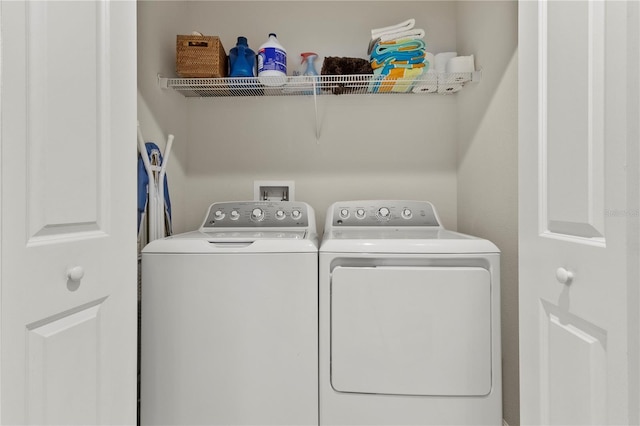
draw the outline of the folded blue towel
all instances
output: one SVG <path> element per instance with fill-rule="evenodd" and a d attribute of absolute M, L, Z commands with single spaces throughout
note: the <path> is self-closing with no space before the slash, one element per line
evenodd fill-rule
<path fill-rule="evenodd" d="M 424 63 L 426 55 L 425 44 L 423 40 L 417 39 L 405 39 L 393 41 L 376 43 L 370 57 L 370 61 L 373 69 L 384 67 L 386 70 L 399 67 L 402 68 L 409 68 L 422 67 Z"/>
<path fill-rule="evenodd" d="M 387 54 L 391 52 L 397 52 L 401 53 L 418 50 L 425 49 L 426 45 L 423 40 L 419 39 L 403 39 L 401 40 L 397 40 L 386 42 L 380 42 L 376 44 L 372 52 L 371 56 L 374 57 Z"/>
<path fill-rule="evenodd" d="M 381 61 L 377 59 L 371 59 L 371 67 L 375 70 L 383 67 L 388 69 L 395 68 L 416 68 L 423 67 L 426 60 L 426 54 L 422 54 L 409 58 L 405 58 L 401 59 L 394 57 L 390 57 L 385 59 Z"/>

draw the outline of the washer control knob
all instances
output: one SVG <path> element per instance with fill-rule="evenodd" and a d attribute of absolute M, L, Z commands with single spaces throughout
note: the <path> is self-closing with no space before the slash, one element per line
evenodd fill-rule
<path fill-rule="evenodd" d="M 356 216 L 358 219 L 362 219 L 366 216 L 366 212 L 365 209 L 361 208 L 360 208 L 356 210 Z"/>
<path fill-rule="evenodd" d="M 402 217 L 405 219 L 410 219 L 412 216 L 412 211 L 408 208 L 404 208 L 402 211 Z"/>
<path fill-rule="evenodd" d="M 214 214 L 214 218 L 217 220 L 222 220 L 225 216 L 224 212 L 220 211 L 222 210 L 217 210 Z"/>
<path fill-rule="evenodd" d="M 301 211 L 299 210 L 293 210 L 291 214 L 291 217 L 296 220 L 300 219 L 302 215 Z"/>
<path fill-rule="evenodd" d="M 264 219 L 264 211 L 260 208 L 254 208 L 251 213 L 251 217 L 253 220 L 260 221 Z"/>
<path fill-rule="evenodd" d="M 240 213 L 236 210 L 234 210 L 230 212 L 230 216 L 231 220 L 238 220 L 240 217 Z"/>
<path fill-rule="evenodd" d="M 340 210 L 340 217 L 343 219 L 345 219 L 349 217 L 349 210 L 346 208 L 344 208 Z"/>
<path fill-rule="evenodd" d="M 390 210 L 389 209 L 385 207 L 381 207 L 378 211 L 378 216 L 381 218 L 385 219 L 389 218 L 390 214 Z"/>
<path fill-rule="evenodd" d="M 275 214 L 276 219 L 281 220 L 283 220 L 286 216 L 285 212 L 282 210 L 277 210 Z"/>

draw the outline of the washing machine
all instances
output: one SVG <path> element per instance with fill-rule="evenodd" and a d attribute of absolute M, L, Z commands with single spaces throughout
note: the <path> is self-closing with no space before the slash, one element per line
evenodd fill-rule
<path fill-rule="evenodd" d="M 314 212 L 308 204 L 300 202 L 245 202 L 215 203 L 210 206 L 202 225 L 198 230 L 154 241 L 147 245 L 142 253 L 141 360 L 141 425 L 318 425 L 318 372 L 317 305 L 318 242 Z"/>
<path fill-rule="evenodd" d="M 319 252 L 319 351 L 320 425 L 502 425 L 500 320 L 500 252 L 490 241 L 444 229 L 433 205 L 429 202 L 392 200 L 338 201 L 328 209 L 323 237 Z"/>

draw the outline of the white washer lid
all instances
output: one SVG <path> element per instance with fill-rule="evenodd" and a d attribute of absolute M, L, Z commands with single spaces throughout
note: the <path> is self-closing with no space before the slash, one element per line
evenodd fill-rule
<path fill-rule="evenodd" d="M 267 229 L 239 230 L 227 229 L 223 231 L 207 232 L 193 231 L 156 240 L 150 243 L 142 250 L 142 254 L 179 253 L 191 253 L 195 254 L 220 253 L 302 253 L 310 252 L 317 253 L 318 247 L 318 241 L 316 235 L 303 230 L 291 230 L 283 229 L 271 230 Z"/>
<path fill-rule="evenodd" d="M 303 230 L 257 230 L 249 230 L 232 230 L 209 232 L 202 233 L 212 242 L 245 241 L 253 241 L 263 239 L 289 239 L 300 240 L 306 238 L 307 232 Z"/>

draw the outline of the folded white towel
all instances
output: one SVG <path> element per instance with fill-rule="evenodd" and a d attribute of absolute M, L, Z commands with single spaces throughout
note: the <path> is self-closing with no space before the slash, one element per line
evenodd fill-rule
<path fill-rule="evenodd" d="M 370 40 L 368 48 L 368 54 L 370 55 L 373 50 L 376 43 L 381 42 L 393 41 L 397 40 L 406 39 L 423 39 L 425 35 L 425 31 L 422 29 L 410 29 L 410 30 L 386 33 L 374 39 Z"/>
<path fill-rule="evenodd" d="M 378 39 L 380 41 L 390 41 L 404 39 L 422 39 L 425 35 L 425 31 L 422 29 L 413 29 L 394 33 L 390 33 L 381 35 Z"/>
<path fill-rule="evenodd" d="M 371 38 L 376 39 L 382 36 L 387 34 L 406 31 L 412 29 L 415 25 L 415 19 L 411 18 L 401 23 L 385 27 L 374 29 L 371 30 Z"/>
<path fill-rule="evenodd" d="M 425 31 L 422 29 L 414 29 L 415 23 L 415 18 L 411 18 L 398 24 L 371 30 L 371 35 L 372 37 L 369 43 L 368 50 L 368 54 L 371 54 L 376 43 L 405 39 L 422 39 L 425 35 Z"/>

